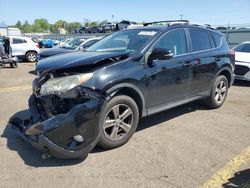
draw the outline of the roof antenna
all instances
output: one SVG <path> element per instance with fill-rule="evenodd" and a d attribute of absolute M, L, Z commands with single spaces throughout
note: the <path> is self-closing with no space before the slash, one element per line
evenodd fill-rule
<path fill-rule="evenodd" d="M 181 14 L 180 15 L 180 20 L 183 20 L 183 16 L 185 15 Z"/>

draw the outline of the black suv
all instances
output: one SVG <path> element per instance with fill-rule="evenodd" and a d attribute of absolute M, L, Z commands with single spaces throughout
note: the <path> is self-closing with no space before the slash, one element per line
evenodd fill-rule
<path fill-rule="evenodd" d="M 234 52 L 230 50 L 222 34 L 209 26 L 195 25 L 185 21 L 167 21 L 165 26 L 156 26 L 152 24 L 144 24 L 148 26 L 124 30 L 113 33 L 96 43 L 85 51 L 55 56 L 39 61 L 36 68 L 37 76 L 33 83 L 33 93 L 29 100 L 31 118 L 24 120 L 14 118 L 10 120 L 12 126 L 21 137 L 49 155 L 60 158 L 77 158 L 86 156 L 97 145 L 107 149 L 118 147 L 126 143 L 136 130 L 140 118 L 196 100 L 203 99 L 210 108 L 218 108 L 224 103 L 229 88 L 233 82 L 234 78 L 233 72 L 234 68 Z"/>

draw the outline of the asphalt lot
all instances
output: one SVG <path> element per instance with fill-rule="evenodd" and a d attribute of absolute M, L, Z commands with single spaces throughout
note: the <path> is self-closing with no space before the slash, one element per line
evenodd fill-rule
<path fill-rule="evenodd" d="M 222 108 L 215 110 L 210 110 L 201 103 L 196 102 L 175 108 L 152 116 L 142 120 L 137 131 L 130 141 L 122 147 L 107 151 L 97 148 L 89 155 L 85 161 L 71 160 L 66 161 L 53 159 L 43 160 L 39 152 L 15 136 L 8 125 L 9 118 L 15 114 L 28 115 L 27 106 L 28 97 L 31 93 L 31 85 L 34 75 L 30 74 L 34 69 L 34 63 L 22 63 L 17 69 L 5 68 L 0 70 L 0 155 L 0 187 L 98 187 L 176 187 L 181 188 L 211 187 L 215 187 L 222 181 L 225 187 L 230 187 L 231 184 L 240 185 L 250 183 L 250 83 L 244 82 L 237 82 L 230 90 L 226 102 Z"/>

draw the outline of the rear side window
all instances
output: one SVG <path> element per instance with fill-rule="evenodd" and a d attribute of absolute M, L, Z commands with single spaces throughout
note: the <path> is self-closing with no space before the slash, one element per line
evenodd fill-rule
<path fill-rule="evenodd" d="M 214 41 L 215 47 L 219 47 L 221 44 L 222 36 L 219 35 L 214 33 L 211 33 L 212 37 Z"/>
<path fill-rule="evenodd" d="M 15 38 L 13 38 L 13 44 L 17 44 L 26 43 L 27 41 L 23 39 Z"/>
<path fill-rule="evenodd" d="M 192 45 L 192 50 L 193 52 L 205 50 L 212 48 L 211 47 L 209 33 L 205 31 L 190 29 L 189 31 L 190 33 Z"/>
<path fill-rule="evenodd" d="M 187 49 L 186 38 L 185 31 L 182 29 L 177 30 L 171 31 L 166 34 L 158 41 L 154 47 L 155 48 L 161 48 L 170 49 L 174 54 L 175 55 L 179 55 L 187 53 Z"/>

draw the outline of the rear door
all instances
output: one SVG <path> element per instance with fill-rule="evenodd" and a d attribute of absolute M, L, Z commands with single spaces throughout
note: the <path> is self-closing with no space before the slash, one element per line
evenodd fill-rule
<path fill-rule="evenodd" d="M 28 46 L 28 44 L 26 40 L 21 38 L 13 37 L 11 41 L 12 56 L 24 56 L 26 52 L 26 50 Z"/>
<path fill-rule="evenodd" d="M 193 61 L 192 74 L 189 95 L 191 96 L 207 94 L 209 90 L 210 92 L 212 82 L 214 78 L 214 76 L 218 67 L 216 62 L 220 60 L 216 58 L 215 54 L 217 50 L 213 40 L 208 31 L 200 29 L 191 29 L 190 27 L 189 31 L 191 46 L 191 48 L 194 60 Z"/>

